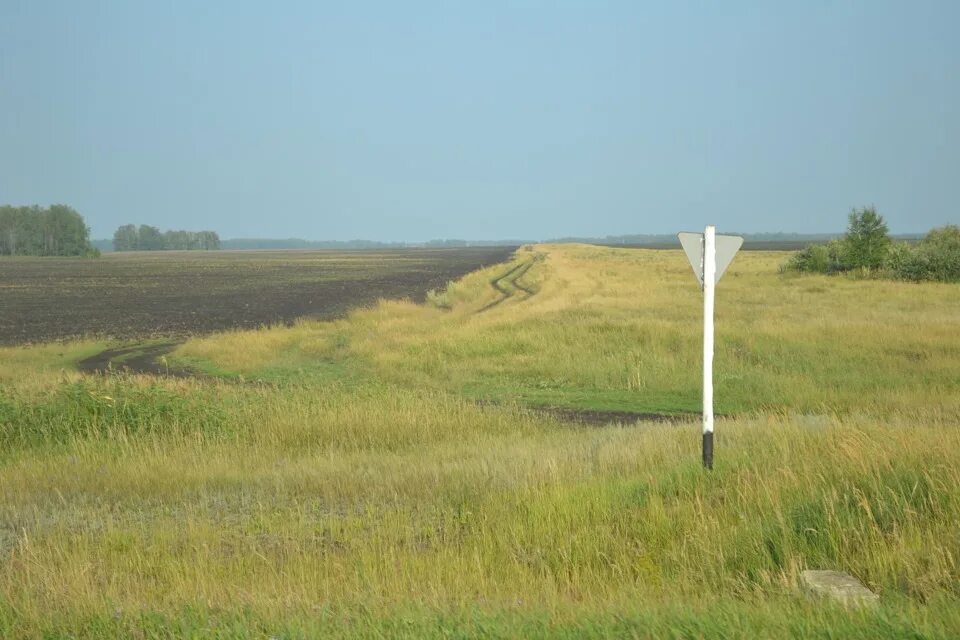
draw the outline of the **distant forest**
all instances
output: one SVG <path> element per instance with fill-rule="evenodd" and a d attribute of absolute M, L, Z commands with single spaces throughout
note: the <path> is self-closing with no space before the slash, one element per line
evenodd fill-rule
<path fill-rule="evenodd" d="M 410 247 L 420 248 L 427 247 L 447 248 L 452 247 L 483 246 L 518 246 L 536 241 L 524 240 L 473 241 L 455 239 L 432 240 L 424 242 L 387 242 L 363 240 L 333 241 L 312 241 L 296 238 L 283 239 L 255 238 L 224 239 L 221 244 L 223 249 L 386 249 Z"/>
<path fill-rule="evenodd" d="M 112 243 L 114 251 L 198 250 L 217 250 L 221 248 L 221 242 L 217 233 L 213 231 L 199 231 L 169 230 L 162 233 L 159 228 L 148 225 L 138 225 L 128 224 L 120 227 L 116 230 Z"/>
<path fill-rule="evenodd" d="M 0 255 L 41 256 L 74 256 L 89 255 L 97 253 L 90 243 L 89 230 L 82 216 L 69 206 L 56 204 L 44 209 L 36 205 L 15 207 L 7 205 L 0 206 Z"/>
<path fill-rule="evenodd" d="M 536 243 L 580 243 L 610 246 L 628 246 L 651 248 L 680 248 L 676 234 L 631 234 L 627 235 L 596 237 L 566 237 L 550 239 L 516 239 L 488 240 L 440 239 L 418 242 L 386 242 L 356 239 L 344 241 L 326 240 L 307 240 L 299 238 L 240 238 L 217 240 L 218 245 L 213 247 L 228 250 L 343 249 L 368 250 L 405 248 L 440 248 L 494 246 L 517 246 Z M 842 236 L 842 233 L 807 234 L 787 233 L 740 233 L 724 231 L 745 237 L 744 250 L 797 250 L 812 244 L 821 244 Z M 147 227 L 148 244 L 157 244 L 159 236 L 172 239 L 159 249 L 175 249 L 206 248 L 197 245 L 197 240 L 190 241 L 181 236 L 174 240 L 172 234 L 205 233 L 201 232 L 170 232 L 162 233 L 154 227 Z M 138 240 L 138 245 L 133 245 L 133 231 L 140 232 L 134 225 L 127 225 L 117 230 L 125 229 L 125 239 L 121 241 L 122 250 L 149 250 Z M 108 239 L 94 240 L 92 244 L 103 251 L 114 251 L 117 241 L 116 236 L 113 241 Z M 919 240 L 922 236 L 914 234 L 903 234 L 893 238 L 908 241 Z"/>
<path fill-rule="evenodd" d="M 426 247 L 513 246 L 543 242 L 550 243 L 580 243 L 613 246 L 631 246 L 653 248 L 679 248 L 679 243 L 675 234 L 631 234 L 627 235 L 596 237 L 565 237 L 549 239 L 508 239 L 492 241 L 478 241 L 458 239 L 441 239 L 422 242 L 383 242 L 364 240 L 336 241 L 310 241 L 302 239 L 268 239 L 264 238 L 228 239 L 222 241 L 222 249 L 386 249 L 409 247 L 421 248 Z M 746 249 L 800 249 L 812 243 L 823 243 L 843 235 L 840 233 L 824 234 L 768 233 L 738 234 L 744 236 Z M 904 236 L 903 239 L 911 239 L 915 236 Z"/>
<path fill-rule="evenodd" d="M 744 237 L 743 250 L 799 250 L 811 244 L 824 244 L 843 235 L 842 233 L 805 234 L 777 232 L 767 233 L 744 233 L 723 230 L 724 234 L 737 235 Z M 607 236 L 602 238 L 592 237 L 567 237 L 547 241 L 555 243 L 580 243 L 610 246 L 642 247 L 659 249 L 680 247 L 676 234 L 633 234 L 631 235 Z M 922 236 L 918 234 L 905 234 L 894 237 L 901 240 L 910 241 L 919 240 Z"/>
<path fill-rule="evenodd" d="M 222 241 L 222 249 L 385 249 L 409 247 L 420 248 L 436 248 L 490 246 L 515 246 L 538 243 L 579 243 L 612 246 L 631 246 L 655 248 L 669 248 L 680 247 L 676 234 L 633 234 L 628 235 L 597 237 L 565 237 L 549 239 L 510 239 L 481 241 L 458 239 L 438 239 L 421 242 L 384 242 L 364 240 L 336 241 L 310 241 L 296 238 L 286 239 L 227 239 Z M 756 234 L 742 234 L 749 248 L 800 249 L 811 243 L 824 243 L 843 234 L 760 233 Z"/>

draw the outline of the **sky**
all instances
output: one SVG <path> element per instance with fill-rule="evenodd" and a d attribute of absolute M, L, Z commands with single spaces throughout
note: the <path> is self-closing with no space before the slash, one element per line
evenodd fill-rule
<path fill-rule="evenodd" d="M 298 237 L 315 240 L 537 239 L 696 230 L 713 223 L 721 231 L 810 233 L 842 231 L 850 208 L 875 205 L 895 233 L 921 232 L 960 219 L 960 2 L 811 1 L 797 2 L 287 2 L 277 3 L 0 0 L 0 204 L 70 204 L 84 215 L 96 238 L 108 237 L 123 223 L 218 231 L 221 237 Z"/>

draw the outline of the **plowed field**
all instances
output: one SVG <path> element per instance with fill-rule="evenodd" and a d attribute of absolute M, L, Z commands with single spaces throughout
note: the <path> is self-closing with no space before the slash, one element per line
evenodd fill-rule
<path fill-rule="evenodd" d="M 23 344 L 88 336 L 140 339 L 150 337 L 179 337 L 237 327 L 248 328 L 291 321 L 299 317 L 335 318 L 356 307 L 368 305 L 381 298 L 423 299 L 426 293 L 475 269 L 507 259 L 514 247 L 411 249 L 380 251 L 275 251 L 169 252 L 108 254 L 98 259 L 42 258 L 5 258 L 0 261 L 0 344 Z"/>

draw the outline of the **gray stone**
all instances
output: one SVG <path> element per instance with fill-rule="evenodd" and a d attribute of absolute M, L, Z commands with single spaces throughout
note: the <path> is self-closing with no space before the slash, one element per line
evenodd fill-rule
<path fill-rule="evenodd" d="M 829 415 L 815 414 L 801 414 L 795 417 L 795 421 L 802 426 L 815 427 L 827 427 L 831 425 L 831 419 Z"/>
<path fill-rule="evenodd" d="M 804 584 L 809 590 L 816 594 L 834 599 L 847 606 L 876 606 L 879 602 L 879 596 L 868 589 L 856 578 L 847 573 L 829 570 L 807 570 L 802 573 L 801 577 Z"/>

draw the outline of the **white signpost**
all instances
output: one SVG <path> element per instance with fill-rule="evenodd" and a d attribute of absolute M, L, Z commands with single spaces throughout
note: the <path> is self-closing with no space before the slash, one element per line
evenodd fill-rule
<path fill-rule="evenodd" d="M 713 433 L 714 429 L 712 368 L 714 349 L 714 294 L 715 286 L 743 243 L 743 237 L 726 235 L 716 235 L 714 225 L 708 225 L 703 233 L 679 232 L 678 237 L 704 293 L 703 390 L 703 464 L 708 470 L 713 468 Z"/>

